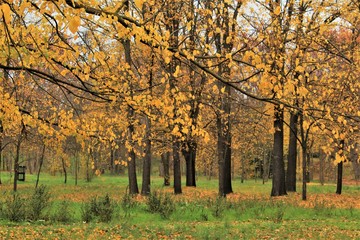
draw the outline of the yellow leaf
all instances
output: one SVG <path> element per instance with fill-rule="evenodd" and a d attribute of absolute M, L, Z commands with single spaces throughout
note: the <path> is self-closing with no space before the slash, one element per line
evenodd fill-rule
<path fill-rule="evenodd" d="M 81 20 L 79 16 L 74 16 L 76 17 L 73 17 L 69 23 L 69 30 L 74 34 L 76 33 L 81 23 Z"/>
<path fill-rule="evenodd" d="M 218 88 L 215 84 L 212 88 L 212 89 L 214 93 L 218 93 Z"/>
<path fill-rule="evenodd" d="M 297 66 L 295 70 L 299 72 L 304 72 L 305 70 L 305 68 L 304 67 L 299 65 L 300 66 Z"/>
<path fill-rule="evenodd" d="M 183 128 L 182 129 L 181 131 L 185 134 L 188 134 L 189 130 L 185 127 Z"/>
<path fill-rule="evenodd" d="M 136 6 L 140 9 L 142 9 L 144 2 L 144 0 L 136 0 L 134 1 Z"/>
<path fill-rule="evenodd" d="M 277 6 L 274 11 L 275 16 L 276 15 L 279 15 L 281 11 L 281 10 L 280 6 Z"/>
<path fill-rule="evenodd" d="M 170 58 L 169 56 L 166 56 L 164 60 L 166 64 L 169 64 L 171 59 Z"/>
<path fill-rule="evenodd" d="M 173 75 L 174 77 L 178 77 L 178 76 L 180 72 L 180 67 L 178 66 L 176 66 L 176 69 Z"/>
<path fill-rule="evenodd" d="M 345 159 L 345 157 L 344 156 L 339 154 L 340 153 L 336 153 L 335 156 L 334 165 L 338 164 L 339 163 L 344 161 Z"/>
<path fill-rule="evenodd" d="M 11 21 L 11 10 L 9 6 L 10 5 L 5 4 L 3 4 L 0 6 L 0 10 L 3 14 L 3 18 L 4 17 L 6 23 L 9 24 Z"/>

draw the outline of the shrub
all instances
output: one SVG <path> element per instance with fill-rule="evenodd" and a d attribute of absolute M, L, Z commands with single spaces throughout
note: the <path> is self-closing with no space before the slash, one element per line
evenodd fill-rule
<path fill-rule="evenodd" d="M 115 205 L 113 201 L 110 198 L 108 194 L 107 193 L 104 197 L 100 198 L 95 197 L 91 198 L 89 202 L 83 204 L 82 209 L 81 207 L 82 213 L 82 220 L 85 222 L 89 222 L 96 218 L 98 221 L 103 222 L 107 222 L 111 221 L 115 209 Z"/>
<path fill-rule="evenodd" d="M 2 212 L 4 217 L 10 221 L 17 222 L 24 221 L 25 219 L 25 199 L 20 197 L 21 196 L 17 193 L 15 192 L 8 195 L 6 195 L 5 200 L 3 204 L 3 207 Z"/>
<path fill-rule="evenodd" d="M 212 202 L 210 210 L 211 210 L 213 216 L 217 218 L 222 217 L 224 212 L 227 207 L 226 197 L 219 196 L 215 199 L 216 200 Z"/>
<path fill-rule="evenodd" d="M 159 191 L 154 191 L 150 193 L 150 194 L 147 201 L 148 210 L 152 213 L 158 213 L 164 218 L 169 218 L 171 214 L 176 210 L 175 205 L 173 200 L 169 193 L 163 193 Z"/>
<path fill-rule="evenodd" d="M 38 188 L 37 187 L 28 201 L 27 207 L 28 209 L 28 216 L 30 220 L 37 220 L 41 219 L 44 211 L 50 204 L 50 194 L 45 185 L 40 185 Z"/>
<path fill-rule="evenodd" d="M 53 222 L 54 221 L 65 223 L 70 222 L 72 219 L 73 218 L 70 207 L 69 202 L 65 200 L 61 201 L 57 209 L 53 215 L 52 218 Z"/>
<path fill-rule="evenodd" d="M 130 211 L 136 206 L 137 202 L 133 199 L 132 195 L 126 192 L 123 196 L 121 200 L 121 206 L 125 213 L 125 217 L 128 216 L 130 216 Z"/>
<path fill-rule="evenodd" d="M 81 209 L 81 217 L 82 221 L 87 223 L 92 221 L 94 218 L 94 213 L 92 211 L 91 204 L 90 202 L 86 202 L 82 204 Z"/>

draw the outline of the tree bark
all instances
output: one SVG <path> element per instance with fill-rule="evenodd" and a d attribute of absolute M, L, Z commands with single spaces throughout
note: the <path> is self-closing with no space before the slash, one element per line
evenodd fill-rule
<path fill-rule="evenodd" d="M 148 116 L 146 116 L 145 119 L 146 128 L 145 139 L 145 155 L 143 161 L 143 170 L 142 183 L 142 187 L 141 194 L 146 196 L 150 194 L 150 187 L 151 167 L 151 142 L 150 138 L 151 130 L 151 124 L 150 120 Z"/>
<path fill-rule="evenodd" d="M 67 175 L 66 164 L 64 158 L 62 158 L 62 166 L 64 174 L 64 184 L 68 183 L 67 182 Z"/>
<path fill-rule="evenodd" d="M 283 154 L 283 127 L 283 109 L 279 108 L 281 107 L 277 105 L 275 107 L 275 114 L 274 127 L 275 131 L 274 135 L 273 158 L 273 166 L 272 171 L 273 175 L 272 178 L 272 187 L 271 196 L 279 196 L 286 195 L 285 180 L 285 174 Z"/>
<path fill-rule="evenodd" d="M 109 158 L 110 164 L 110 174 L 113 175 L 115 171 L 114 155 L 114 150 L 112 146 L 111 145 L 110 143 L 110 160 Z"/>
<path fill-rule="evenodd" d="M 44 161 L 45 151 L 45 144 L 43 144 L 43 146 L 40 158 L 38 171 L 37 173 L 37 177 L 35 187 L 36 189 L 38 186 L 39 180 L 42 167 Z"/>
<path fill-rule="evenodd" d="M 337 164 L 337 183 L 336 194 L 339 194 L 339 196 L 342 192 L 342 183 L 343 167 L 343 162 L 341 162 Z"/>
<path fill-rule="evenodd" d="M 336 194 L 339 194 L 339 196 L 342 192 L 342 186 L 343 170 L 343 161 L 342 161 L 337 164 L 337 185 Z M 344 140 L 340 140 L 340 155 L 344 155 Z"/>
<path fill-rule="evenodd" d="M 229 193 L 232 193 L 231 160 L 231 120 L 230 116 L 231 110 L 231 87 L 219 81 L 217 83 L 217 87 L 219 91 L 219 98 L 218 109 L 216 115 L 218 138 L 217 144 L 219 171 L 219 196 L 225 196 Z M 230 13 L 232 12 L 231 7 L 228 3 L 224 2 L 224 9 L 217 8 L 215 14 L 217 15 L 216 26 L 221 29 L 221 33 L 215 33 L 215 42 L 216 52 L 221 55 L 230 54 L 234 45 L 231 39 L 231 34 L 235 34 L 235 24 L 237 16 L 241 3 L 238 2 L 232 15 Z M 218 74 L 229 78 L 231 74 L 231 69 L 226 61 L 225 63 L 220 65 L 218 69 Z"/>
<path fill-rule="evenodd" d="M 185 142 L 186 146 L 182 151 L 184 157 L 186 162 L 186 186 L 191 186 L 196 187 L 196 176 L 195 165 L 197 148 L 197 144 L 195 141 L 191 141 L 189 140 Z"/>
<path fill-rule="evenodd" d="M 350 160 L 352 163 L 354 174 L 354 178 L 356 181 L 360 180 L 360 171 L 359 158 L 359 154 L 358 152 L 359 144 L 357 143 L 351 148 L 350 153 Z"/>
<path fill-rule="evenodd" d="M 307 146 L 306 141 L 302 141 L 302 171 L 303 175 L 302 180 L 302 200 L 306 200 L 307 198 L 307 172 L 308 174 L 307 165 Z"/>
<path fill-rule="evenodd" d="M 127 114 L 128 124 L 128 141 L 127 141 L 130 146 L 130 147 L 128 151 L 128 169 L 129 189 L 129 193 L 132 194 L 138 194 L 139 192 L 137 180 L 136 169 L 136 155 L 134 149 L 133 137 L 134 133 L 134 127 L 133 123 L 134 119 L 134 109 L 130 106 L 128 106 Z M 131 40 L 127 39 L 122 42 L 124 48 L 125 54 L 125 59 L 126 63 L 130 66 L 132 66 L 131 51 L 130 41 Z M 131 84 L 130 85 L 130 94 L 132 98 L 133 96 L 133 92 Z"/>
<path fill-rule="evenodd" d="M 166 152 L 161 154 L 161 158 L 163 166 L 164 174 L 164 186 L 170 186 L 170 170 L 169 172 L 170 164 L 170 152 Z"/>
<path fill-rule="evenodd" d="M 324 185 L 325 181 L 325 162 L 326 156 L 325 152 L 321 149 L 320 150 L 319 160 L 320 164 L 319 175 L 319 180 L 321 185 Z"/>
<path fill-rule="evenodd" d="M 20 155 L 20 151 L 22 139 L 22 133 L 18 136 L 18 140 L 16 144 L 16 154 L 14 164 L 14 174 L 13 191 L 15 192 L 17 191 L 17 187 L 18 175 L 19 163 Z"/>
<path fill-rule="evenodd" d="M 143 168 L 142 185 L 142 189 L 141 191 L 142 195 L 148 195 L 150 194 L 151 174 L 151 166 L 152 156 L 151 149 L 152 145 L 151 138 L 151 120 L 149 116 L 145 116 L 145 128 L 146 126 L 145 133 L 145 155 L 143 161 Z M 152 71 L 154 64 L 154 55 L 151 55 L 151 63 L 148 84 L 150 91 L 150 96 L 152 96 L 153 76 L 153 71 Z"/>
<path fill-rule="evenodd" d="M 292 192 L 296 192 L 296 176 L 297 156 L 297 130 L 298 114 L 296 113 L 291 113 L 290 118 L 290 135 L 289 139 L 288 156 L 287 176 L 286 177 L 286 190 Z"/>
<path fill-rule="evenodd" d="M 78 180 L 78 170 L 79 166 L 78 168 L 79 164 L 79 154 L 77 154 L 73 157 L 75 157 L 75 186 L 77 186 Z"/>
<path fill-rule="evenodd" d="M 181 180 L 181 175 L 180 156 L 180 143 L 176 136 L 173 136 L 173 159 L 174 177 L 174 193 L 176 194 L 180 194 L 182 193 Z"/>
<path fill-rule="evenodd" d="M 133 141 L 134 127 L 132 122 L 133 120 L 133 115 L 134 115 L 132 107 L 128 107 L 128 117 L 129 121 L 128 132 L 128 143 L 131 147 L 128 151 L 128 171 L 129 189 L 129 193 L 132 194 L 137 194 L 139 193 L 137 180 L 136 167 L 136 155 L 134 150 Z"/>

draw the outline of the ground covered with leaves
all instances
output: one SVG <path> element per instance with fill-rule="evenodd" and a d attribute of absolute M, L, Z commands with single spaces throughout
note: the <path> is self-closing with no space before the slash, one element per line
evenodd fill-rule
<path fill-rule="evenodd" d="M 340 195 L 334 194 L 335 187 L 332 183 L 324 186 L 314 183 L 309 184 L 308 201 L 302 201 L 299 193 L 290 193 L 286 196 L 274 198 L 269 197 L 271 184 L 251 181 L 242 184 L 234 180 L 234 194 L 230 194 L 226 199 L 217 197 L 216 180 L 199 179 L 197 188 L 184 187 L 182 195 L 172 195 L 172 189 L 161 187 L 162 179 L 154 177 L 153 191 L 150 197 L 138 196 L 131 196 L 126 193 L 126 177 L 101 176 L 88 183 L 82 181 L 76 186 L 72 184 L 63 185 L 58 177 L 44 176 L 42 182 L 48 191 L 49 203 L 39 215 L 34 215 L 39 204 L 33 200 L 34 184 L 30 175 L 28 182 L 20 184 L 18 194 L 19 199 L 23 199 L 23 209 L 26 213 L 21 220 L 10 220 L 5 217 L 9 215 L 9 206 L 16 208 L 20 206 L 10 204 L 15 199 L 11 193 L 11 184 L 6 182 L 1 186 L 2 196 L 1 204 L 0 239 L 188 239 L 341 239 L 355 239 L 360 238 L 359 220 L 360 216 L 360 187 L 355 183 L 344 186 L 344 193 Z"/>

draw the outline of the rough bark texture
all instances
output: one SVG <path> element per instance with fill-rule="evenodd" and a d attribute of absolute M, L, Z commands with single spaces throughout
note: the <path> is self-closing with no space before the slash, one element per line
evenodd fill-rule
<path fill-rule="evenodd" d="M 286 195 L 285 180 L 285 174 L 283 154 L 283 117 L 283 111 L 279 106 L 275 106 L 275 114 L 274 127 L 275 131 L 274 135 L 273 158 L 273 167 L 272 171 L 273 175 L 272 180 L 272 187 L 271 196 L 279 196 Z"/>
<path fill-rule="evenodd" d="M 342 183 L 343 167 L 343 162 L 339 162 L 341 163 L 338 163 L 337 168 L 337 183 L 336 194 L 339 194 L 339 196 L 342 192 Z"/>
<path fill-rule="evenodd" d="M 142 183 L 142 187 L 141 194 L 144 195 L 149 195 L 150 191 L 150 187 L 151 167 L 151 142 L 150 138 L 151 124 L 149 117 L 146 116 L 145 119 L 146 125 L 145 144 L 145 155 L 143 161 L 143 170 Z"/>
<path fill-rule="evenodd" d="M 164 177 L 164 186 L 170 186 L 170 152 L 166 152 L 161 155 L 162 165 L 163 163 Z"/>
<path fill-rule="evenodd" d="M 306 142 L 302 141 L 302 171 L 303 175 L 302 180 L 302 200 L 306 200 L 307 198 L 307 172 L 308 174 L 307 167 L 307 147 Z"/>
<path fill-rule="evenodd" d="M 359 145 L 357 142 L 352 149 L 351 147 L 350 154 L 350 160 L 352 163 L 354 174 L 354 179 L 358 181 L 359 179 L 360 181 L 360 173 L 359 156 L 359 152 L 358 154 L 359 149 Z"/>
<path fill-rule="evenodd" d="M 44 160 L 45 154 L 45 145 L 44 143 L 41 154 L 39 161 L 39 167 L 38 169 L 36 183 L 35 188 L 39 187 L 38 186 L 40 175 Z M 62 159 L 63 167 L 65 175 L 65 184 L 66 182 L 66 172 L 65 165 L 63 157 Z"/>
<path fill-rule="evenodd" d="M 196 175 L 195 166 L 197 147 L 197 143 L 194 141 L 190 141 L 190 140 L 186 142 L 186 146 L 182 151 L 184 157 L 186 162 L 186 186 L 191 186 L 195 187 L 196 185 Z"/>
<path fill-rule="evenodd" d="M 128 144 L 130 145 L 130 149 L 128 151 L 128 169 L 129 189 L 129 193 L 132 194 L 137 194 L 139 193 L 137 180 L 136 171 L 136 155 L 134 149 L 133 137 L 134 131 L 134 127 L 133 123 L 134 119 L 134 109 L 130 106 L 128 106 L 128 111 L 127 115 L 128 121 Z M 123 43 L 125 54 L 125 59 L 129 66 L 132 66 L 131 52 L 130 45 L 130 40 L 128 39 L 123 41 Z M 132 86 L 130 86 L 130 93 L 132 98 Z"/>
<path fill-rule="evenodd" d="M 62 166 L 64 174 L 64 184 L 68 183 L 67 182 L 67 173 L 66 166 L 64 158 L 62 158 Z"/>
<path fill-rule="evenodd" d="M 320 162 L 319 176 L 321 185 L 324 185 L 325 181 L 325 165 L 326 155 L 324 151 L 322 150 L 320 150 L 319 162 Z"/>
<path fill-rule="evenodd" d="M 181 180 L 181 175 L 180 156 L 180 143 L 174 135 L 173 140 L 173 154 L 174 180 L 174 193 L 176 194 L 180 194 L 182 193 Z"/>
<path fill-rule="evenodd" d="M 341 161 L 337 166 L 337 185 L 336 194 L 339 194 L 339 196 L 342 192 L 342 186 L 343 170 L 343 161 Z M 341 140 L 340 143 L 340 147 L 339 145 L 340 150 L 340 154 L 343 155 L 344 155 L 344 140 Z"/>
<path fill-rule="evenodd" d="M 128 128 L 128 141 L 132 148 L 128 151 L 128 169 L 129 189 L 129 193 L 132 194 L 137 194 L 139 193 L 137 180 L 136 171 L 136 156 L 135 152 L 133 148 L 133 139 L 134 127 L 132 123 L 133 114 L 133 110 L 129 106 L 128 112 L 129 120 L 130 122 Z"/>
<path fill-rule="evenodd" d="M 219 196 L 225 196 L 229 193 L 232 193 L 231 172 L 231 121 L 230 117 L 231 109 L 231 87 L 221 82 L 217 82 L 217 87 L 219 90 L 224 89 L 223 93 L 219 93 L 218 104 L 218 110 L 216 115 L 218 138 L 217 144 L 219 172 Z M 235 25 L 230 21 L 236 21 L 237 16 L 240 3 L 237 4 L 236 9 L 231 16 L 230 4 L 224 3 L 224 9 L 216 9 L 217 18 L 216 23 L 217 27 L 222 30 L 221 33 L 215 33 L 215 40 L 216 50 L 218 54 L 223 55 L 230 53 L 233 47 L 233 42 L 227 40 L 231 37 L 231 31 L 235 31 Z M 231 74 L 231 70 L 227 62 L 220 65 L 218 69 L 218 74 L 229 78 Z"/>
<path fill-rule="evenodd" d="M 286 177 L 286 190 L 292 192 L 296 192 L 296 176 L 297 156 L 297 129 L 298 115 L 293 113 L 291 113 L 290 120 L 290 135 L 289 139 L 288 156 L 287 176 Z"/>
<path fill-rule="evenodd" d="M 16 146 L 16 154 L 14 164 L 14 173 L 13 190 L 14 192 L 17 191 L 17 188 L 18 174 L 19 176 L 18 172 L 19 166 L 20 152 L 22 137 L 23 136 L 18 136 L 18 140 Z"/>

